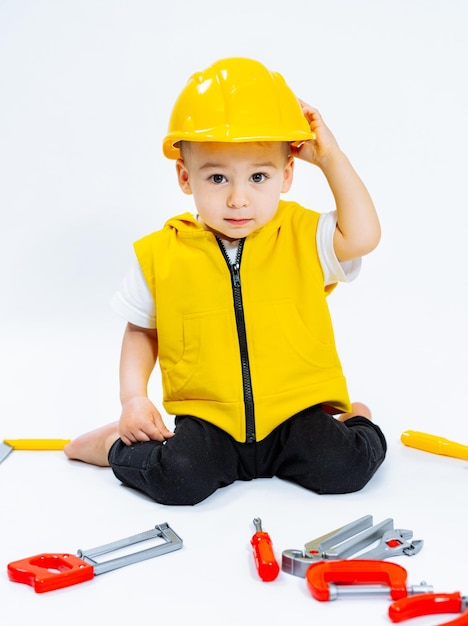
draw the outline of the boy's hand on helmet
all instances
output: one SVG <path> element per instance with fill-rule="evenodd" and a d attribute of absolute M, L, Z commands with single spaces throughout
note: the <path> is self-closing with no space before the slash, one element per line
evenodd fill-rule
<path fill-rule="evenodd" d="M 315 139 L 303 143 L 296 147 L 292 146 L 292 154 L 296 157 L 321 167 L 329 157 L 341 151 L 335 138 L 324 122 L 318 110 L 309 105 L 302 100 L 298 99 L 305 117 L 311 130 L 315 135 Z"/>
<path fill-rule="evenodd" d="M 160 441 L 166 440 L 174 435 L 165 425 L 159 412 L 152 402 L 145 396 L 138 396 L 128 400 L 123 404 L 121 417 L 119 424 L 119 434 L 125 445 L 130 445 L 137 442 L 153 440 Z"/>

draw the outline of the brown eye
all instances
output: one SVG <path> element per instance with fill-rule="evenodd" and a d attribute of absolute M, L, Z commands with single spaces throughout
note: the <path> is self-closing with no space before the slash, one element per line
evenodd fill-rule
<path fill-rule="evenodd" d="M 256 173 L 252 175 L 251 180 L 255 183 L 261 183 L 265 181 L 266 179 L 267 178 L 265 174 L 261 173 Z"/>
<path fill-rule="evenodd" d="M 210 179 L 211 181 L 216 184 L 220 184 L 224 182 L 226 180 L 224 176 L 220 174 L 215 174 L 210 177 Z"/>

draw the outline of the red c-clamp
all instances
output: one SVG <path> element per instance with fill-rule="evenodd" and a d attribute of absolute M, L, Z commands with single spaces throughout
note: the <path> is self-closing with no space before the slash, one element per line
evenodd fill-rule
<path fill-rule="evenodd" d="M 374 595 L 389 594 L 394 601 L 412 594 L 418 594 L 431 592 L 433 588 L 425 583 L 409 587 L 406 583 L 407 579 L 407 571 L 398 564 L 386 561 L 364 560 L 357 560 L 322 561 L 311 565 L 306 572 L 307 585 L 314 598 L 320 601 L 327 601 L 334 600 L 339 596 Z"/>

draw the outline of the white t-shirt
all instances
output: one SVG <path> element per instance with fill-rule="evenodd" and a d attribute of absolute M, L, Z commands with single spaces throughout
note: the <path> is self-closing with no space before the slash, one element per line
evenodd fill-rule
<path fill-rule="evenodd" d="M 114 295 L 111 300 L 111 306 L 116 313 L 132 324 L 144 328 L 156 328 L 155 304 L 151 293 L 148 287 L 137 259 L 136 255 L 123 280 L 121 287 Z M 336 211 L 324 213 L 320 216 L 316 235 L 318 252 L 324 275 L 324 286 L 339 282 L 350 282 L 356 278 L 361 268 L 361 258 L 341 263 L 337 259 L 333 245 L 333 239 L 336 226 Z M 237 242 L 223 242 L 230 259 L 234 263 L 237 248 Z"/>

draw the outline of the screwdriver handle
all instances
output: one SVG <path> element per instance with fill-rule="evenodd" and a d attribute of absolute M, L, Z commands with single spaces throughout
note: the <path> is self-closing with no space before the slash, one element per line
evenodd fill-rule
<path fill-rule="evenodd" d="M 401 441 L 404 445 L 422 450 L 431 453 L 453 457 L 461 459 L 468 460 L 468 446 L 449 440 L 445 438 L 417 431 L 408 430 L 401 434 Z"/>
<path fill-rule="evenodd" d="M 5 439 L 4 442 L 16 450 L 45 450 L 49 451 L 54 450 L 63 450 L 64 446 L 68 444 L 71 441 L 68 439 Z"/>
<path fill-rule="evenodd" d="M 251 544 L 253 548 L 254 559 L 259 576 L 265 582 L 270 582 L 276 579 L 279 573 L 280 569 L 275 557 L 271 540 L 268 534 L 263 531 L 260 518 L 255 518 L 253 521 L 256 531 L 251 540 Z"/>
<path fill-rule="evenodd" d="M 463 603 L 463 598 L 459 592 L 453 593 L 434 593 L 422 594 L 411 597 L 405 597 L 395 601 L 389 608 L 388 613 L 392 622 L 396 623 L 424 615 L 444 613 L 459 613 L 464 610 Z M 468 624 L 468 614 L 466 617 Z"/>

